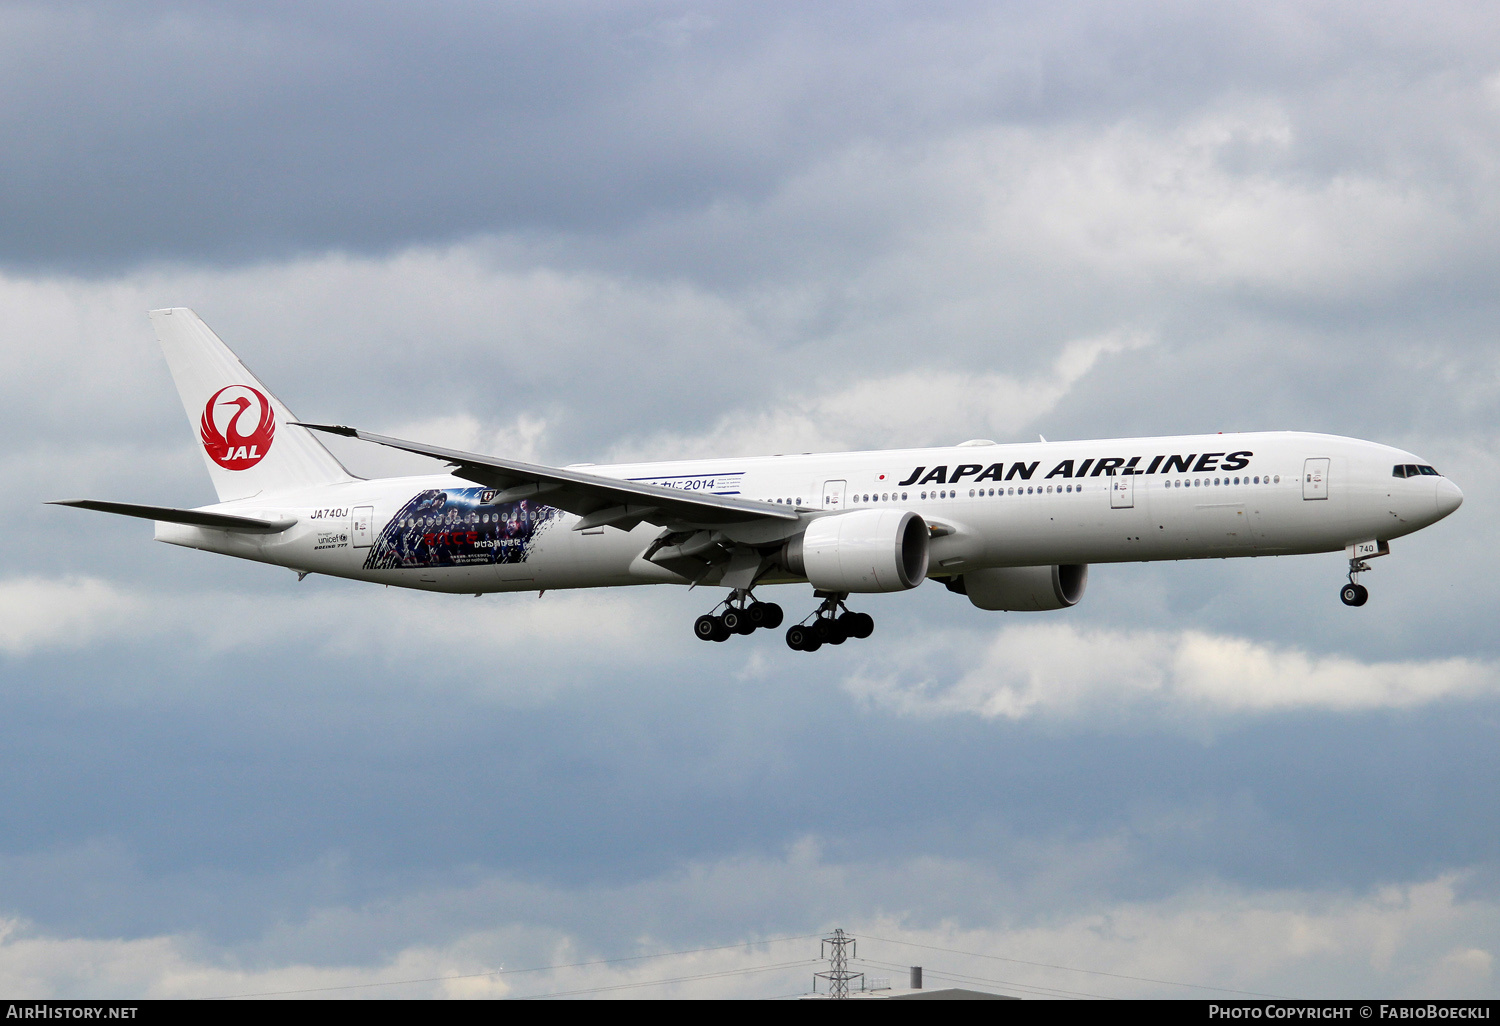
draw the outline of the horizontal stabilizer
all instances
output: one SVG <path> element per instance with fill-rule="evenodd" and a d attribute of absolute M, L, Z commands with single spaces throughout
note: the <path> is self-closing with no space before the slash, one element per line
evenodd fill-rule
<path fill-rule="evenodd" d="M 283 532 L 298 522 L 296 518 L 286 517 L 270 520 L 202 511 L 126 503 L 82 499 L 54 501 L 48 504 L 69 506 L 163 522 L 177 523 L 223 530 L 268 534 Z"/>

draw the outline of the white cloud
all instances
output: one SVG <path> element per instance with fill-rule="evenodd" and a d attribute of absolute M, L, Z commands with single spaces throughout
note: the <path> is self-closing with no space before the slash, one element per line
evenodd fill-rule
<path fill-rule="evenodd" d="M 494 964 L 474 961 L 469 938 L 461 938 L 440 951 L 423 945 L 406 948 L 389 960 L 366 966 L 320 966 L 292 963 L 266 968 L 237 967 L 232 959 L 206 960 L 201 941 L 181 936 L 161 936 L 129 940 L 60 938 L 38 934 L 28 923 L 0 919 L 0 988 L 9 993 L 40 997 L 106 997 L 137 996 L 142 998 L 227 997 L 295 992 L 304 997 L 380 997 L 491 998 L 507 996 L 511 988 L 503 977 L 475 975 L 492 969 Z M 388 981 L 419 981 L 402 986 L 368 986 Z"/>
<path fill-rule="evenodd" d="M 536 463 L 547 463 L 543 450 L 547 438 L 548 423 L 545 417 L 528 413 L 517 414 L 509 423 L 496 426 L 468 413 L 460 412 L 406 423 L 382 426 L 378 434 L 464 451 L 495 455 Z M 329 436 L 322 440 L 339 459 L 362 477 L 382 477 L 445 473 L 451 468 L 441 461 L 428 459 L 385 446 Z"/>
<path fill-rule="evenodd" d="M 154 592 L 123 588 L 95 579 L 50 580 L 27 577 L 0 580 L 0 653 L 14 657 L 98 645 L 161 645 L 165 639 L 202 659 L 219 660 L 269 645 L 301 648 L 338 661 L 361 658 L 388 665 L 506 667 L 506 673 L 434 674 L 433 682 L 445 687 L 458 682 L 475 693 L 528 701 L 541 699 L 562 681 L 589 682 L 588 668 L 646 664 L 660 656 L 663 636 L 691 640 L 689 621 L 654 589 L 553 591 L 540 598 L 533 592 L 481 596 L 430 594 L 366 585 L 341 586 L 313 580 L 294 587 L 290 572 L 286 572 L 286 591 L 251 593 L 220 591 Z M 113 688 L 106 677 L 76 681 L 87 690 Z"/>
<path fill-rule="evenodd" d="M 7 415 L 46 425 L 54 442 L 125 428 L 133 438 L 168 424 L 185 453 L 191 444 L 142 314 L 151 305 L 192 304 L 301 415 L 535 458 L 602 460 L 608 450 L 632 458 L 918 445 L 1021 432 L 1054 410 L 1104 355 L 1137 349 L 1186 307 L 1238 320 L 1237 297 L 1247 288 L 1299 301 L 1392 295 L 1468 258 L 1492 234 L 1496 211 L 1454 198 L 1490 192 L 1408 180 L 1380 168 L 1316 173 L 1296 169 L 1297 127 L 1281 104 L 1253 98 L 1164 124 L 1125 118 L 1102 124 L 992 125 L 952 129 L 923 148 L 856 142 L 809 169 L 793 172 L 763 201 L 693 212 L 619 241 L 492 237 L 371 257 L 327 254 L 230 269 L 148 267 L 103 280 L 0 275 L 0 347 L 13 367 L 3 386 Z M 791 255 L 716 274 L 626 259 L 629 251 L 692 253 L 707 245 L 782 253 L 765 239 L 782 237 Z M 1215 402 L 1182 389 L 1161 364 L 1134 360 L 1177 405 Z M 1118 363 L 1119 395 L 1140 396 L 1139 372 Z M 1382 374 L 1386 363 L 1368 351 L 1349 354 Z M 1259 330 L 1244 333 L 1244 346 L 1266 344 Z"/>
<path fill-rule="evenodd" d="M 40 649 L 75 649 L 85 647 L 98 640 L 131 632 L 148 626 L 150 606 L 142 597 L 122 591 L 108 582 L 94 578 L 66 578 L 55 580 L 38 577 L 15 577 L 0 580 L 0 653 L 12 656 L 24 656 Z"/>
<path fill-rule="evenodd" d="M 1207 114 L 1161 131 L 1127 120 L 1097 131 L 993 129 L 954 143 L 951 160 L 983 193 L 984 235 L 992 245 L 1121 285 L 1134 282 L 1210 288 L 1252 286 L 1288 295 L 1329 297 L 1368 293 L 1425 272 L 1433 261 L 1473 241 L 1472 227 L 1439 194 L 1387 178 L 1344 172 L 1318 177 L 1289 172 L 1284 163 L 1296 139 L 1289 118 L 1281 110 L 1255 105 Z M 1250 167 L 1234 167 L 1235 156 Z"/>
<path fill-rule="evenodd" d="M 1128 718 L 1196 719 L 1300 709 L 1350 711 L 1407 708 L 1439 701 L 1500 694 L 1500 672 L 1489 663 L 1467 658 L 1370 662 L 1343 655 L 1318 656 L 1289 648 L 1197 631 L 1126 631 L 1086 628 L 1055 622 L 1009 625 L 988 636 L 948 634 L 903 649 L 890 669 L 863 668 L 845 679 L 845 688 L 869 701 L 913 715 L 972 714 L 988 718 L 1117 721 Z"/>
<path fill-rule="evenodd" d="M 876 948 L 875 937 L 891 937 L 949 951 L 881 944 L 879 948 L 928 965 L 934 986 L 946 972 L 995 981 L 989 989 L 1026 993 L 1021 988 L 1121 997 L 1232 997 L 1235 990 L 1282 997 L 1466 997 L 1494 995 L 1498 981 L 1492 973 L 1492 952 L 1500 941 L 1493 917 L 1500 910 L 1492 900 L 1462 898 L 1463 874 L 1446 874 L 1430 880 L 1382 887 L 1363 894 L 1330 894 L 1311 891 L 1250 891 L 1215 884 L 1190 888 L 1160 900 L 1115 903 L 1080 914 L 1056 915 L 1044 922 L 974 929 L 953 925 L 915 930 L 897 918 L 855 927 L 869 936 L 861 950 Z M 1042 963 L 1097 971 L 1070 972 L 1023 963 Z M 954 950 L 1001 957 L 979 958 L 952 954 Z"/>
<path fill-rule="evenodd" d="M 357 258 L 332 254 L 227 270 L 150 267 L 102 281 L 44 276 L 0 275 L 0 348 L 13 372 L 1 384 L 9 413 L 23 418 L 30 438 L 44 424 L 53 439 L 115 437 L 118 429 L 170 424 L 185 449 L 191 440 L 144 313 L 162 305 L 191 305 L 300 416 L 348 421 L 388 433 L 400 426 L 454 427 L 475 416 L 485 425 L 473 433 L 481 443 L 534 450 L 551 408 L 575 404 L 585 413 L 603 401 L 629 402 L 648 381 L 665 388 L 659 367 L 696 375 L 723 360 L 742 361 L 765 336 L 743 305 L 690 284 L 539 265 L 541 253 L 519 253 L 507 240 L 480 240 L 444 248 L 413 248 L 388 257 Z"/>
<path fill-rule="evenodd" d="M 1013 438 L 1022 428 L 1048 413 L 1103 357 L 1147 346 L 1150 339 L 1140 334 L 1120 333 L 1069 342 L 1044 373 L 1028 379 L 1000 373 L 962 374 L 920 368 L 884 377 L 861 377 L 856 373 L 848 374 L 832 388 L 788 388 L 772 408 L 728 415 L 704 434 L 661 435 L 630 444 L 629 450 L 615 453 L 617 460 L 733 454 L 757 455 L 781 452 L 838 451 L 859 448 L 896 448 L 957 443 L 975 437 Z M 819 376 L 817 386 L 830 384 Z"/>
<path fill-rule="evenodd" d="M 929 631 L 867 663 L 851 652 L 842 686 L 866 702 L 908 715 L 977 715 L 984 718 L 1103 725 L 1129 720 L 1183 725 L 1291 710 L 1392 710 L 1500 695 L 1500 669 L 1474 658 L 1370 661 L 1343 654 L 1319 654 L 1206 631 L 1113 630 L 1063 622 L 1052 620 L 1008 624 L 995 631 Z M 125 590 L 96 579 L 49 580 L 23 576 L 0 581 L 0 651 L 19 658 L 42 650 L 147 642 L 170 635 L 210 658 L 275 644 L 298 645 L 339 660 L 360 656 L 388 664 L 459 660 L 478 666 L 498 660 L 510 668 L 608 665 L 622 672 L 660 657 L 664 638 L 688 638 L 680 596 L 652 588 L 473 596 L 434 595 L 360 586 L 305 585 L 276 595 L 203 592 L 164 594 Z M 510 674 L 490 682 L 483 674 L 469 681 L 479 691 L 535 699 L 572 674 Z M 733 672 L 747 680 L 780 670 L 757 651 L 733 653 Z"/>
<path fill-rule="evenodd" d="M 840 925 L 859 940 L 857 970 L 902 980 L 909 965 L 924 965 L 928 987 L 964 986 L 1025 996 L 1233 997 L 1235 991 L 1278 996 L 1467 997 L 1495 994 L 1494 953 L 1500 946 L 1500 907 L 1489 897 L 1466 893 L 1468 873 L 1458 872 L 1356 892 L 1246 888 L 1209 881 L 1146 900 L 1082 899 L 1048 911 L 1024 913 L 1005 902 L 963 902 L 966 893 L 1003 893 L 1009 886 L 995 865 L 921 857 L 891 862 L 829 862 L 809 838 L 778 857 L 745 856 L 698 864 L 642 881 L 571 889 L 493 877 L 459 890 L 415 894 L 376 906 L 318 908 L 303 924 L 284 923 L 247 947 L 219 946 L 185 934 L 103 940 L 60 936 L 21 920 L 0 920 L 0 989 L 36 996 L 201 997 L 301 992 L 308 997 L 493 997 L 568 993 L 623 997 L 756 997 L 806 992 L 817 968 L 819 936 Z M 287 953 L 414 922 L 435 937 L 363 959 L 311 958 Z M 673 942 L 655 931 L 658 923 L 709 922 L 721 934 L 735 918 L 791 923 L 787 928 L 734 941 Z M 919 904 L 937 893 L 960 913 L 936 917 Z M 494 921 L 478 928 L 434 921 L 433 914 Z M 602 932 L 619 939 L 600 945 L 585 938 Z M 555 918 L 588 924 L 575 929 L 554 925 Z"/>
<path fill-rule="evenodd" d="M 75 431 L 142 415 L 132 397 L 165 395 L 165 377 L 142 314 L 151 305 L 193 305 L 304 415 L 362 422 L 375 430 L 476 418 L 475 442 L 534 449 L 564 408 L 606 437 L 638 450 L 659 425 L 722 415 L 731 446 L 770 435 L 778 450 L 942 440 L 959 422 L 1005 434 L 1054 406 L 1068 356 L 1129 347 L 1186 303 L 1222 302 L 1222 290 L 1261 289 L 1294 299 L 1375 296 L 1422 282 L 1444 261 L 1460 261 L 1492 234 L 1496 210 L 1462 205 L 1454 196 L 1486 194 L 1369 171 L 1310 174 L 1286 166 L 1298 139 L 1289 114 L 1267 101 L 1246 102 L 1162 125 L 1127 119 L 1105 124 L 958 128 L 922 149 L 858 143 L 787 179 L 761 203 L 685 215 L 672 239 L 641 238 L 638 245 L 689 251 L 721 235 L 744 247 L 770 236 L 803 239 L 820 223 L 826 240 L 803 258 L 746 268 L 726 281 L 671 268 L 643 275 L 635 263 L 607 269 L 587 244 L 501 237 L 367 258 L 330 254 L 225 270 L 153 266 L 104 280 L 0 275 L 1 347 L 12 364 L 10 405 L 19 412 L 43 408 L 55 426 Z M 832 256 L 825 241 L 850 219 L 866 227 Z M 1062 377 L 1025 375 L 1010 368 L 1037 365 L 1039 353 Z"/>

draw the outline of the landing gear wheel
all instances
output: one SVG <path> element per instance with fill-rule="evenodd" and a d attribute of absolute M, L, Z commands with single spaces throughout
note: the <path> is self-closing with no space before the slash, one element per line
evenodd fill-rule
<path fill-rule="evenodd" d="M 874 623 L 873 618 L 867 614 L 850 611 L 838 617 L 838 622 L 848 638 L 861 639 L 868 638 L 873 631 Z"/>
<path fill-rule="evenodd" d="M 826 639 L 827 643 L 834 645 L 841 645 L 851 636 L 846 626 L 840 619 L 831 618 L 827 619 L 828 627 L 828 635 Z"/>
<path fill-rule="evenodd" d="M 821 646 L 822 642 L 811 628 L 803 625 L 793 625 L 786 633 L 786 639 L 788 646 L 794 650 L 810 652 L 815 651 Z"/>
<path fill-rule="evenodd" d="M 722 614 L 721 619 L 728 633 L 733 634 L 748 635 L 756 629 L 756 625 L 748 614 L 746 610 L 738 609 L 731 607 Z"/>
<path fill-rule="evenodd" d="M 723 642 L 728 640 L 732 633 L 722 617 L 713 617 L 716 627 L 716 631 L 711 640 L 718 642 Z"/>
<path fill-rule="evenodd" d="M 704 641 L 714 641 L 718 632 L 718 621 L 714 616 L 706 614 L 696 618 L 694 625 L 695 636 Z"/>
<path fill-rule="evenodd" d="M 1348 583 L 1341 590 L 1340 594 L 1341 600 L 1345 605 L 1358 607 L 1364 605 L 1368 599 L 1368 590 L 1357 582 L 1358 575 L 1370 571 L 1370 566 L 1363 558 L 1351 558 L 1349 562 Z M 1382 550 L 1388 551 L 1388 546 L 1381 542 L 1379 546 Z M 1385 554 L 1381 552 L 1375 554 Z"/>
<path fill-rule="evenodd" d="M 765 603 L 757 601 L 751 603 L 745 611 L 751 623 L 757 628 L 774 629 L 780 626 L 783 619 L 783 614 L 780 606 L 773 603 Z"/>

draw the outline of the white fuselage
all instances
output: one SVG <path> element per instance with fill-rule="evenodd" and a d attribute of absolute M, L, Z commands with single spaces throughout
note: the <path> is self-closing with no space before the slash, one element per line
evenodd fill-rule
<path fill-rule="evenodd" d="M 1367 441 L 1320 434 L 1271 432 L 1014 444 L 975 444 L 938 448 L 590 466 L 589 474 L 792 505 L 816 516 L 869 507 L 911 510 L 935 527 L 928 572 L 939 577 L 984 568 L 1327 552 L 1370 541 L 1386 541 L 1426 527 L 1456 509 L 1463 497 L 1453 483 L 1430 472 L 1411 477 L 1393 477 L 1393 467 L 1424 463 L 1411 453 Z M 204 507 L 243 516 L 296 518 L 296 525 L 279 534 L 248 534 L 158 522 L 157 540 L 318 573 L 417 589 L 470 593 L 688 582 L 640 556 L 664 529 L 645 522 L 632 530 L 574 531 L 579 518 L 536 502 L 489 503 L 494 491 L 448 475 L 362 480 Z M 797 581 L 784 573 L 764 583 Z"/>

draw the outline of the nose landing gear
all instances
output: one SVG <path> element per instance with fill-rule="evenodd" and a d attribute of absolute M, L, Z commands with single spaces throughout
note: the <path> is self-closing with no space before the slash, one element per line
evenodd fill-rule
<path fill-rule="evenodd" d="M 780 606 L 774 603 L 765 603 L 754 600 L 749 590 L 736 590 L 711 612 L 698 617 L 694 624 L 694 633 L 702 641 L 725 642 L 732 634 L 748 635 L 759 629 L 774 629 L 783 622 L 784 615 Z"/>
<path fill-rule="evenodd" d="M 848 596 L 838 593 L 814 593 L 825 600 L 818 609 L 801 623 L 792 626 L 786 633 L 787 644 L 792 650 L 810 652 L 815 651 L 825 644 L 840 645 L 850 638 L 863 639 L 870 636 L 874 628 L 874 619 L 867 614 L 849 611 L 842 600 Z"/>
<path fill-rule="evenodd" d="M 1347 606 L 1356 607 L 1364 605 L 1367 601 L 1369 596 L 1368 589 L 1357 582 L 1357 575 L 1370 569 L 1369 564 L 1360 558 L 1350 558 L 1349 581 L 1341 590 L 1340 595 L 1341 601 Z"/>

